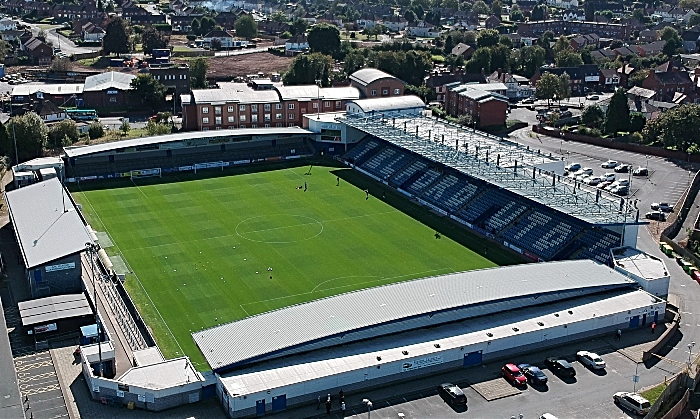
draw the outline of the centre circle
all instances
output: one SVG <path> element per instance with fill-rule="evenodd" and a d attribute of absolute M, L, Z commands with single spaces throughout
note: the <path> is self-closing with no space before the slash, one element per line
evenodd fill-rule
<path fill-rule="evenodd" d="M 236 231 L 237 235 L 249 241 L 267 243 L 293 243 L 308 240 L 316 237 L 321 234 L 323 230 L 323 226 L 321 222 L 313 218 L 301 215 L 281 214 L 269 215 L 252 217 L 242 221 L 236 226 Z"/>

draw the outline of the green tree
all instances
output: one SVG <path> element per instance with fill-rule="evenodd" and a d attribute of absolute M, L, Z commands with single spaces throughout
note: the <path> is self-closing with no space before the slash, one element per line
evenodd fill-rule
<path fill-rule="evenodd" d="M 200 35 L 205 35 L 216 28 L 216 22 L 214 18 L 207 16 L 203 16 L 200 22 L 199 36 Z M 246 16 L 250 16 L 248 15 L 243 15 Z"/>
<path fill-rule="evenodd" d="M 58 149 L 62 146 L 67 146 L 77 141 L 79 137 L 79 134 L 76 122 L 70 119 L 65 119 L 53 125 L 48 132 L 49 145 L 54 148 Z"/>
<path fill-rule="evenodd" d="M 340 49 L 340 34 L 337 27 L 327 24 L 320 24 L 312 27 L 308 35 L 308 39 L 309 47 L 312 52 L 333 56 L 337 55 Z"/>
<path fill-rule="evenodd" d="M 559 93 L 560 89 L 560 82 L 559 77 L 553 74 L 549 73 L 544 73 L 536 83 L 536 90 L 535 94 L 538 99 L 545 99 L 549 102 Z"/>
<path fill-rule="evenodd" d="M 630 132 L 641 132 L 646 124 L 646 118 L 643 113 L 637 112 L 632 112 L 630 115 Z"/>
<path fill-rule="evenodd" d="M 132 89 L 131 94 L 137 98 L 143 105 L 149 107 L 154 113 L 157 108 L 162 106 L 164 102 L 164 98 L 166 90 L 165 86 L 157 80 L 150 74 L 138 74 L 136 78 L 131 81 L 131 85 Z"/>
<path fill-rule="evenodd" d="M 443 50 L 446 55 L 449 55 L 454 47 L 454 43 L 452 35 L 448 34 L 445 39 L 444 47 Z"/>
<path fill-rule="evenodd" d="M 571 50 L 571 45 L 569 40 L 566 36 L 562 35 L 557 40 L 553 48 L 555 54 L 559 53 L 563 51 L 567 51 Z"/>
<path fill-rule="evenodd" d="M 290 26 L 290 32 L 294 35 L 304 34 L 307 31 L 308 27 L 308 23 L 306 20 L 299 18 L 295 18 L 297 19 L 294 19 Z"/>
<path fill-rule="evenodd" d="M 208 83 L 206 78 L 206 74 L 208 69 L 208 63 L 205 58 L 200 57 L 195 59 L 190 62 L 189 76 L 190 84 L 191 89 L 202 89 L 208 87 Z"/>
<path fill-rule="evenodd" d="M 409 22 L 412 23 L 416 21 L 416 16 L 415 12 L 411 9 L 407 9 L 404 14 L 404 18 Z"/>
<path fill-rule="evenodd" d="M 487 29 L 479 32 L 477 36 L 477 48 L 490 47 L 498 44 L 500 36 L 497 30 L 493 29 Z"/>
<path fill-rule="evenodd" d="M 499 45 L 503 45 L 511 49 L 513 48 L 513 42 L 511 38 L 505 35 L 501 35 L 499 38 Z"/>
<path fill-rule="evenodd" d="M 691 15 L 688 21 L 688 26 L 692 27 L 697 25 L 700 24 L 700 14 L 694 13 L 696 14 Z"/>
<path fill-rule="evenodd" d="M 365 57 L 361 50 L 355 49 L 347 53 L 344 60 L 343 67 L 344 73 L 348 76 L 365 66 Z"/>
<path fill-rule="evenodd" d="M 490 72 L 491 64 L 491 51 L 487 48 L 478 48 L 474 53 L 471 58 L 466 64 L 466 72 L 474 74 L 482 72 Z"/>
<path fill-rule="evenodd" d="M 172 128 L 169 124 L 157 123 L 150 119 L 147 123 L 145 128 L 148 134 L 152 136 L 159 135 L 164 135 L 172 133 Z"/>
<path fill-rule="evenodd" d="M 619 132 L 628 132 L 630 128 L 630 114 L 628 102 L 625 90 L 619 87 L 615 92 L 611 98 L 609 105 L 606 112 L 604 124 L 604 131 L 609 134 Z"/>
<path fill-rule="evenodd" d="M 531 15 L 530 20 L 532 21 L 536 21 L 545 20 L 547 14 L 547 10 L 546 5 L 542 4 L 539 4 L 533 8 L 531 12 Z"/>
<path fill-rule="evenodd" d="M 512 6 L 510 14 L 510 20 L 513 22 L 523 22 L 525 21 L 525 17 L 523 13 L 517 5 L 517 4 Z"/>
<path fill-rule="evenodd" d="M 190 26 L 190 29 L 192 33 L 196 35 L 200 35 L 201 33 L 201 23 L 200 19 L 196 18 L 194 18 Z"/>
<path fill-rule="evenodd" d="M 490 72 L 500 69 L 504 72 L 509 72 L 511 68 L 511 49 L 504 45 L 500 44 L 490 48 L 490 54 L 491 58 L 490 67 Z"/>
<path fill-rule="evenodd" d="M 646 143 L 661 143 L 664 147 L 685 152 L 696 149 L 700 143 L 697 127 L 700 126 L 700 106 L 692 104 L 685 104 L 662 113 L 657 117 L 647 122 L 642 132 L 642 134 Z"/>
<path fill-rule="evenodd" d="M 95 121 L 91 123 L 90 124 L 88 128 L 88 134 L 90 139 L 97 139 L 103 137 L 105 134 L 103 125 L 99 122 Z"/>
<path fill-rule="evenodd" d="M 167 47 L 167 40 L 163 34 L 159 31 L 149 25 L 143 31 L 141 35 L 142 49 L 145 54 L 152 54 L 153 49 L 163 49 Z"/>
<path fill-rule="evenodd" d="M 285 85 L 303 85 L 316 84 L 316 80 L 320 80 L 323 86 L 328 86 L 330 83 L 330 78 L 333 67 L 333 61 L 332 57 L 318 53 L 313 53 L 306 55 L 300 55 L 294 58 L 289 70 L 283 75 L 283 81 Z"/>
<path fill-rule="evenodd" d="M 581 114 L 581 123 L 590 127 L 597 127 L 603 119 L 604 115 L 602 111 L 598 105 L 587 105 L 583 110 Z"/>
<path fill-rule="evenodd" d="M 669 26 L 665 26 L 659 33 L 659 38 L 666 42 L 663 49 L 663 53 L 670 58 L 675 55 L 679 48 L 681 48 L 683 43 L 679 35 L 677 30 Z"/>
<path fill-rule="evenodd" d="M 123 135 L 127 135 L 131 128 L 128 118 L 123 118 L 122 121 L 122 123 L 120 127 L 120 131 L 122 131 Z"/>
<path fill-rule="evenodd" d="M 502 14 L 502 5 L 500 1 L 501 0 L 494 0 L 491 4 L 491 13 L 500 19 Z"/>
<path fill-rule="evenodd" d="M 570 82 L 571 80 L 569 75 L 567 72 L 563 72 L 559 77 L 559 89 L 557 93 L 557 100 L 562 101 L 560 100 L 571 98 L 571 93 Z"/>
<path fill-rule="evenodd" d="M 532 77 L 545 62 L 546 52 L 541 46 L 536 45 L 534 46 L 525 46 L 519 50 L 519 66 L 524 76 L 528 77 Z"/>
<path fill-rule="evenodd" d="M 556 54 L 555 61 L 557 67 L 576 67 L 583 64 L 583 61 L 580 54 L 576 53 L 577 52 L 566 50 L 568 51 L 563 51 Z"/>
<path fill-rule="evenodd" d="M 109 20 L 105 28 L 105 34 L 102 41 L 103 49 L 103 54 L 108 55 L 114 53 L 118 55 L 130 52 L 131 50 L 130 35 L 130 29 L 126 21 L 119 17 L 115 17 Z"/>
<path fill-rule="evenodd" d="M 273 21 L 281 23 L 287 23 L 288 21 L 287 15 L 281 11 L 277 11 L 271 15 L 270 18 Z"/>
<path fill-rule="evenodd" d="M 16 138 L 17 150 L 18 159 L 20 163 L 34 158 L 40 157 L 44 148 L 47 144 L 48 134 L 48 129 L 43 120 L 35 112 L 28 112 L 23 115 L 12 117 L 7 124 L 7 131 L 10 138 Z"/>
<path fill-rule="evenodd" d="M 486 4 L 483 0 L 478 0 L 473 3 L 471 11 L 476 13 L 485 15 L 490 13 L 492 11 L 491 10 Z"/>
<path fill-rule="evenodd" d="M 249 39 L 253 38 L 257 35 L 258 31 L 258 26 L 256 22 L 251 15 L 244 15 L 239 18 L 235 23 L 235 30 L 237 35 L 244 38 Z"/>

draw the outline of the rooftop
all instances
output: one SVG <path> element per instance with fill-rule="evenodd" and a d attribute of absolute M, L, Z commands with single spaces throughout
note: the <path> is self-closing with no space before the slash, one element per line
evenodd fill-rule
<path fill-rule="evenodd" d="M 356 104 L 364 113 L 377 112 L 394 111 L 402 109 L 415 108 L 425 108 L 425 103 L 418 96 L 407 95 L 409 96 L 400 96 L 381 98 L 376 98 L 354 100 L 350 102 Z"/>
<path fill-rule="evenodd" d="M 99 91 L 107 89 L 131 90 L 131 81 L 137 77 L 134 75 L 112 71 L 111 71 L 95 75 L 86 77 L 84 87 L 84 92 L 93 91 Z"/>
<path fill-rule="evenodd" d="M 63 95 L 82 94 L 84 84 L 72 83 L 74 84 L 27 84 L 17 85 L 13 87 L 11 95 L 14 96 L 28 96 L 33 95 L 38 92 L 40 92 L 51 95 Z"/>
<path fill-rule="evenodd" d="M 54 178 L 5 193 L 7 204 L 23 260 L 27 269 L 33 268 L 70 255 L 83 251 L 86 243 L 93 242 L 81 217 L 74 206 L 71 198 L 65 190 L 58 178 Z"/>
<path fill-rule="evenodd" d="M 633 282 L 609 268 L 588 260 L 522 265 L 470 271 L 409 281 L 352 292 L 272 311 L 194 333 L 193 339 L 214 371 L 242 364 L 271 354 L 306 344 L 332 338 L 345 337 L 348 333 L 430 315 L 431 321 L 437 324 L 445 321 L 441 315 L 434 318 L 430 313 L 443 313 L 459 308 L 497 301 L 504 302 L 500 309 L 508 309 L 510 300 L 526 296 L 569 291 L 573 289 L 591 292 L 612 287 L 626 287 Z"/>
<path fill-rule="evenodd" d="M 92 310 L 84 294 L 63 294 L 65 295 L 52 296 L 18 303 L 19 312 L 23 326 L 29 326 L 39 324 L 46 324 L 57 320 L 88 315 L 93 315 Z"/>
<path fill-rule="evenodd" d="M 637 276 L 648 280 L 669 277 L 668 271 L 663 260 L 632 247 L 620 247 L 612 250 L 613 257 L 615 265 Z"/>
<path fill-rule="evenodd" d="M 202 375 L 197 372 L 187 357 L 182 357 L 144 366 L 134 367 L 129 370 L 116 380 L 120 383 L 153 390 L 159 390 L 188 384 L 193 382 L 204 381 Z"/>
<path fill-rule="evenodd" d="M 388 78 L 394 79 L 395 77 L 387 73 L 377 69 L 373 68 L 363 68 L 353 73 L 349 76 L 350 80 L 354 81 L 363 86 L 366 86 L 371 83 L 381 79 Z"/>

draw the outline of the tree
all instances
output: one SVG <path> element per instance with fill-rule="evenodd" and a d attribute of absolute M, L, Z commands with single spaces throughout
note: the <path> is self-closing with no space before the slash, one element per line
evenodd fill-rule
<path fill-rule="evenodd" d="M 563 72 L 559 77 L 559 89 L 557 93 L 557 100 L 561 101 L 563 99 L 567 99 L 571 97 L 571 93 L 570 82 L 571 80 L 569 75 L 567 72 Z"/>
<path fill-rule="evenodd" d="M 212 38 L 210 44 L 211 49 L 218 51 L 222 49 L 222 43 L 220 39 L 218 38 Z"/>
<path fill-rule="evenodd" d="M 290 32 L 294 35 L 304 34 L 308 28 L 308 23 L 305 19 L 297 18 L 291 23 L 290 28 Z"/>
<path fill-rule="evenodd" d="M 499 38 L 499 42 L 498 40 L 499 45 L 503 45 L 507 47 L 508 49 L 512 49 L 513 47 L 513 42 L 511 38 L 505 35 L 501 35 Z"/>
<path fill-rule="evenodd" d="M 412 23 L 416 21 L 416 16 L 415 12 L 411 9 L 407 9 L 404 14 L 404 18 L 409 22 Z"/>
<path fill-rule="evenodd" d="M 571 45 L 569 40 L 566 36 L 562 35 L 557 40 L 553 48 L 555 54 L 565 51 L 567 51 L 571 49 Z"/>
<path fill-rule="evenodd" d="M 167 47 L 167 40 L 163 34 L 159 31 L 149 25 L 143 31 L 141 35 L 142 50 L 146 54 L 152 55 L 153 49 L 163 49 Z"/>
<path fill-rule="evenodd" d="M 509 72 L 511 68 L 511 49 L 504 45 L 500 44 L 489 48 L 490 52 L 491 59 L 490 66 L 490 72 L 500 69 L 504 72 Z"/>
<path fill-rule="evenodd" d="M 319 53 L 327 55 L 334 56 L 340 51 L 340 34 L 337 27 L 327 24 L 320 24 L 312 27 L 308 35 L 308 41 L 311 52 Z"/>
<path fill-rule="evenodd" d="M 165 86 L 157 80 L 150 74 L 138 74 L 137 77 L 132 80 L 130 84 L 132 88 L 131 94 L 135 96 L 142 104 L 150 108 L 154 113 L 157 108 L 161 107 L 164 101 L 164 97 L 166 90 Z"/>
<path fill-rule="evenodd" d="M 130 124 L 128 118 L 123 118 L 122 121 L 122 123 L 120 127 L 120 131 L 122 131 L 123 135 L 127 135 L 128 133 L 131 129 Z"/>
<path fill-rule="evenodd" d="M 78 140 L 79 134 L 76 122 L 70 119 L 65 119 L 53 125 L 48 132 L 49 145 L 57 149 L 61 147 L 70 145 Z"/>
<path fill-rule="evenodd" d="M 328 86 L 330 83 L 330 76 L 333 69 L 333 61 L 332 57 L 318 53 L 313 53 L 306 55 L 300 55 L 294 58 L 289 70 L 283 75 L 283 81 L 285 85 L 303 85 L 316 84 L 316 80 L 320 80 L 323 86 Z"/>
<path fill-rule="evenodd" d="M 641 132 L 646 124 L 646 118 L 643 113 L 639 112 L 632 112 L 630 115 L 630 127 L 629 132 Z"/>
<path fill-rule="evenodd" d="M 344 60 L 343 67 L 344 73 L 348 76 L 360 69 L 364 67 L 365 63 L 365 57 L 361 50 L 354 49 L 347 53 Z"/>
<path fill-rule="evenodd" d="M 603 120 L 604 116 L 602 111 L 598 105 L 587 105 L 583 110 L 581 114 L 581 123 L 590 127 L 598 126 L 599 123 Z"/>
<path fill-rule="evenodd" d="M 692 27 L 697 25 L 700 24 L 700 14 L 694 13 L 696 14 L 691 15 L 688 21 L 688 26 Z"/>
<path fill-rule="evenodd" d="M 288 21 L 287 15 L 281 11 L 278 10 L 269 17 L 273 21 L 281 23 L 287 23 Z"/>
<path fill-rule="evenodd" d="M 610 103 L 607 109 L 604 124 L 604 131 L 607 133 L 628 132 L 630 128 L 630 114 L 629 107 L 625 90 L 619 87 L 615 92 L 611 98 Z"/>
<path fill-rule="evenodd" d="M 540 67 L 544 64 L 545 60 L 546 52 L 541 46 L 536 45 L 534 46 L 525 46 L 519 50 L 519 65 L 523 74 L 527 77 L 532 77 Z"/>
<path fill-rule="evenodd" d="M 663 53 L 669 58 L 676 54 L 677 50 L 682 46 L 683 42 L 679 35 L 677 30 L 669 26 L 665 26 L 659 33 L 659 38 L 664 41 L 667 41 L 663 48 Z"/>
<path fill-rule="evenodd" d="M 454 43 L 452 35 L 448 34 L 446 38 L 445 37 L 445 42 L 443 50 L 445 54 L 449 55 L 454 47 Z"/>
<path fill-rule="evenodd" d="M 572 51 L 563 51 L 557 54 L 556 53 L 555 62 L 557 67 L 576 67 L 583 64 L 583 61 L 580 54 Z"/>
<path fill-rule="evenodd" d="M 466 72 L 474 74 L 482 72 L 489 72 L 491 67 L 491 51 L 487 48 L 478 48 L 474 53 L 471 59 L 467 62 L 466 67 Z"/>
<path fill-rule="evenodd" d="M 530 20 L 533 21 L 545 20 L 547 14 L 547 10 L 546 5 L 542 4 L 539 4 L 533 8 L 531 12 L 531 15 Z"/>
<path fill-rule="evenodd" d="M 541 77 L 536 84 L 536 92 L 535 94 L 538 99 L 545 99 L 549 102 L 551 100 L 557 95 L 560 90 L 560 82 L 559 77 L 553 74 L 549 73 L 544 73 Z"/>
<path fill-rule="evenodd" d="M 242 15 L 235 23 L 235 30 L 237 35 L 244 38 L 249 39 L 254 38 L 257 34 L 258 30 L 258 26 L 256 22 L 251 15 Z"/>
<path fill-rule="evenodd" d="M 512 6 L 510 14 L 510 20 L 513 22 L 523 22 L 525 21 L 525 17 L 523 13 L 516 4 Z"/>
<path fill-rule="evenodd" d="M 95 139 L 103 137 L 105 133 L 104 134 L 104 129 L 103 125 L 99 122 L 95 121 L 91 123 L 90 124 L 88 128 L 88 134 L 90 139 Z"/>
<path fill-rule="evenodd" d="M 502 5 L 500 1 L 501 0 L 494 0 L 491 4 L 491 13 L 500 19 L 502 14 Z"/>
<path fill-rule="evenodd" d="M 483 0 L 478 0 L 473 3 L 472 8 L 472 12 L 474 12 L 478 14 L 484 14 L 484 15 L 488 14 L 492 11 L 491 10 L 486 4 Z"/>
<path fill-rule="evenodd" d="M 201 33 L 201 22 L 198 18 L 194 18 L 190 26 L 190 29 L 193 34 L 198 35 Z"/>
<path fill-rule="evenodd" d="M 495 29 L 487 29 L 479 32 L 477 36 L 477 47 L 480 48 L 493 46 L 498 44 L 500 35 Z"/>
<path fill-rule="evenodd" d="M 200 24 L 199 35 L 205 35 L 211 31 L 216 27 L 216 20 L 211 17 L 205 16 L 201 18 Z M 250 16 L 248 15 L 243 15 L 246 16 Z"/>
<path fill-rule="evenodd" d="M 51 63 L 50 68 L 51 71 L 56 73 L 59 72 L 64 72 L 69 71 L 72 67 L 71 63 L 69 59 L 55 58 L 54 58 Z"/>
<path fill-rule="evenodd" d="M 430 98 L 435 92 L 435 90 L 430 88 L 425 85 L 420 86 L 416 86 L 407 84 L 405 87 L 405 94 L 410 95 L 415 95 L 420 97 L 424 102 L 428 103 Z"/>
<path fill-rule="evenodd" d="M 131 50 L 130 35 L 130 29 L 126 22 L 121 18 L 115 17 L 108 21 L 105 30 L 105 34 L 102 41 L 103 49 L 103 54 L 108 55 L 114 53 L 118 55 L 130 52 Z"/>
<path fill-rule="evenodd" d="M 169 134 L 172 132 L 172 128 L 169 124 L 157 123 L 150 119 L 147 123 L 145 128 L 148 134 L 152 136 Z"/>
<path fill-rule="evenodd" d="M 28 112 L 23 115 L 12 117 L 7 124 L 7 130 L 9 138 L 16 138 L 17 152 L 19 163 L 41 156 L 43 148 L 46 146 L 48 137 L 48 129 L 42 119 L 34 112 Z"/>
<path fill-rule="evenodd" d="M 461 115 L 457 118 L 456 123 L 465 126 L 473 127 L 474 123 L 474 121 L 471 115 L 468 115 L 464 114 L 466 115 Z"/>
<path fill-rule="evenodd" d="M 660 142 L 664 147 L 686 152 L 692 149 L 696 151 L 700 140 L 697 133 L 697 128 L 700 124 L 700 106 L 692 104 L 685 104 L 662 113 L 654 119 L 647 122 L 642 132 L 645 142 L 650 143 Z"/>
<path fill-rule="evenodd" d="M 208 63 L 205 58 L 200 57 L 191 61 L 190 64 L 189 74 L 190 86 L 191 89 L 202 89 L 208 87 L 208 83 L 206 78 L 206 74 L 208 69 Z"/>

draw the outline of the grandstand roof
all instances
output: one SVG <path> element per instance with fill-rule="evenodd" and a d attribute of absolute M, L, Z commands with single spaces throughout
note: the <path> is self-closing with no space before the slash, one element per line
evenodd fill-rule
<path fill-rule="evenodd" d="M 58 178 L 54 178 L 5 193 L 11 219 L 26 268 L 33 268 L 81 251 L 85 249 L 85 244 L 92 241 L 80 216 Z"/>
<path fill-rule="evenodd" d="M 82 146 L 72 146 L 64 147 L 64 153 L 69 158 L 79 157 L 104 152 L 112 152 L 119 149 L 187 140 L 193 139 L 225 137 L 230 136 L 261 136 L 270 135 L 287 136 L 294 135 L 313 134 L 312 132 L 298 127 L 285 127 L 283 128 L 257 128 L 230 130 L 225 130 L 202 132 L 188 132 L 149 137 L 145 137 L 99 144 Z"/>
<path fill-rule="evenodd" d="M 471 271 L 427 278 L 371 288 L 330 297 L 269 312 L 194 333 L 193 338 L 212 369 L 219 370 L 249 361 L 262 356 L 309 342 L 315 342 L 361 329 L 365 329 L 407 319 L 489 302 L 502 301 L 506 304 L 512 299 L 530 295 L 535 296 L 575 289 L 586 290 L 590 293 L 611 286 L 624 287 L 634 282 L 609 268 L 589 260 L 541 263 Z M 512 302 L 513 308 L 520 303 Z"/>
<path fill-rule="evenodd" d="M 91 91 L 99 91 L 107 89 L 131 90 L 131 81 L 137 77 L 134 75 L 111 71 L 92 76 L 86 77 L 83 90 L 86 92 Z"/>
<path fill-rule="evenodd" d="M 347 115 L 339 117 L 338 121 L 414 153 L 505 189 L 592 224 L 615 225 L 640 223 L 634 216 L 635 210 L 629 201 L 604 191 L 582 189 L 564 178 L 553 179 L 553 175 L 537 171 L 536 166 L 560 161 L 552 157 L 505 139 L 476 130 L 422 115 L 399 115 L 388 113 L 375 115 Z"/>

